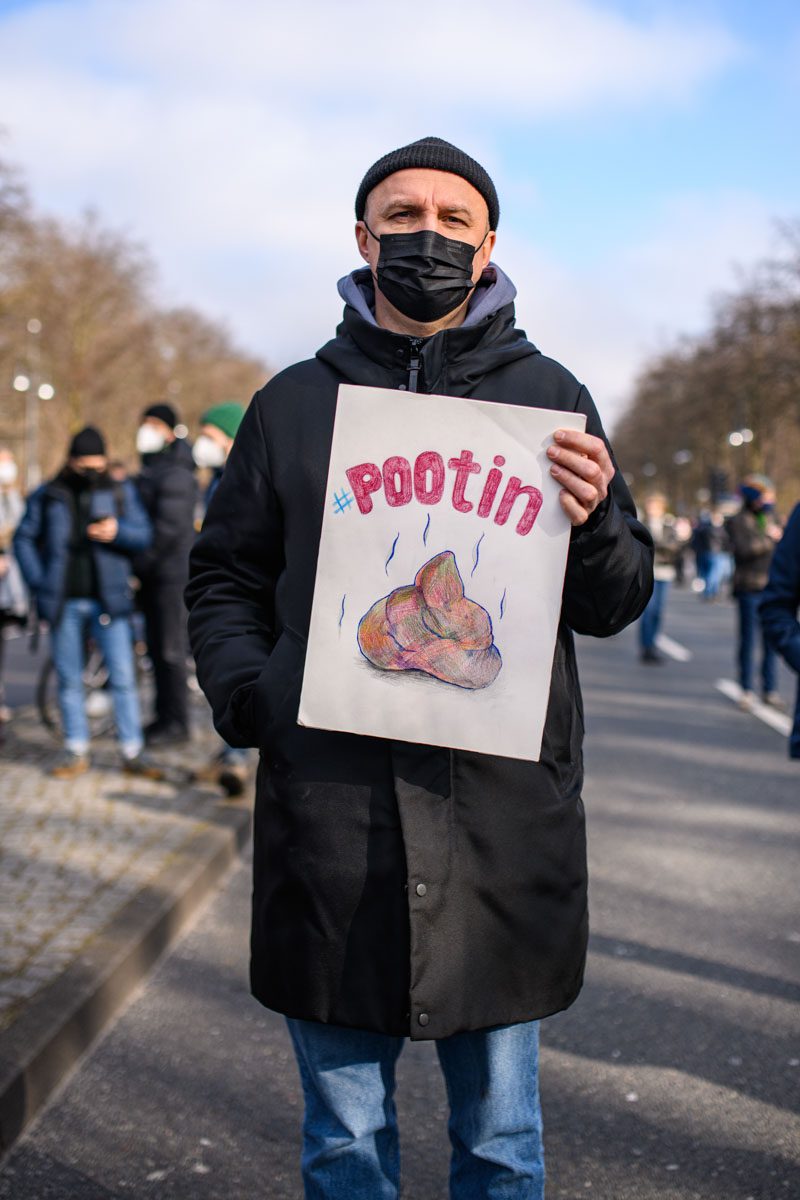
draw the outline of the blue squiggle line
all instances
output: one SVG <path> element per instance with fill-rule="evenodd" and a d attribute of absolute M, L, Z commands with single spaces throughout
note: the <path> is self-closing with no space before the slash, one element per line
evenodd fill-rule
<path fill-rule="evenodd" d="M 386 561 L 385 566 L 385 572 L 388 577 L 388 566 L 394 556 L 396 547 L 399 539 L 400 534 L 398 530 L 398 532 L 393 543 L 390 554 Z"/>
<path fill-rule="evenodd" d="M 342 598 L 341 605 L 341 609 L 340 616 L 338 624 L 340 629 L 344 618 L 345 610 L 345 606 L 346 594 L 344 594 Z"/>
<path fill-rule="evenodd" d="M 505 604 L 507 589 L 504 589 L 503 595 L 502 595 L 500 603 L 500 619 L 502 620 L 504 613 Z"/>
<path fill-rule="evenodd" d="M 423 534 L 423 545 L 427 546 L 427 537 L 431 522 L 431 516 L 430 511 L 427 515 L 427 520 Z"/>
<path fill-rule="evenodd" d="M 471 573 L 471 577 L 474 575 L 479 563 L 479 548 L 482 541 L 486 534 L 481 534 L 481 536 L 478 540 L 474 549 L 474 564 Z"/>

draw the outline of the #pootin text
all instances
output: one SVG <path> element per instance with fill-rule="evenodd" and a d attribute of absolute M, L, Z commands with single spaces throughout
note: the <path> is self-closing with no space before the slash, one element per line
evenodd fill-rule
<path fill-rule="evenodd" d="M 418 455 L 412 466 L 407 457 L 393 456 L 386 459 L 381 467 L 372 462 L 363 462 L 345 471 L 361 514 L 373 512 L 373 496 L 382 489 L 389 507 L 405 506 L 414 498 L 422 505 L 437 505 L 443 498 L 447 481 L 445 459 L 436 451 L 424 451 Z M 542 506 L 543 499 L 541 491 L 533 485 L 523 485 L 519 477 L 512 475 L 506 481 L 504 490 L 500 494 L 505 458 L 501 455 L 495 455 L 478 496 L 478 480 L 471 488 L 473 499 L 468 499 L 466 494 L 472 475 L 478 475 L 484 470 L 471 451 L 464 449 L 458 457 L 447 459 L 447 469 L 453 472 L 451 498 L 452 507 L 461 514 L 476 511 L 476 515 L 483 518 L 489 517 L 499 493 L 500 498 L 494 511 L 494 522 L 498 525 L 506 524 L 518 497 L 525 498 L 525 507 L 517 521 L 516 532 L 524 536 L 531 531 Z"/>

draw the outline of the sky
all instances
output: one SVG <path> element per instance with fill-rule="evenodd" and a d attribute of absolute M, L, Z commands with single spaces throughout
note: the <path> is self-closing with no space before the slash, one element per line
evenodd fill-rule
<path fill-rule="evenodd" d="M 145 244 L 158 267 L 157 299 L 164 304 L 190 304 L 226 324 L 236 341 L 278 369 L 310 355 L 331 336 L 342 312 L 336 280 L 360 264 L 353 235 L 355 192 L 366 169 L 387 151 L 429 134 L 452 141 L 481 162 L 494 178 L 502 205 L 494 259 L 516 283 L 518 322 L 543 352 L 564 362 L 591 390 L 608 425 L 614 425 L 647 358 L 709 324 L 713 296 L 736 286 L 742 274 L 777 247 L 776 221 L 799 216 L 800 4 L 792 0 L 462 0 L 455 6 L 385 6 L 351 0 L 47 0 L 0 0 L 0 155 L 23 169 L 39 211 L 70 219 L 93 207 L 106 223 Z"/>

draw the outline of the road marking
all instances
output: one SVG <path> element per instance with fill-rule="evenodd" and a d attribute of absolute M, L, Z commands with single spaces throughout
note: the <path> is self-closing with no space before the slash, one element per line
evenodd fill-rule
<path fill-rule="evenodd" d="M 779 712 L 773 708 L 766 705 L 756 698 L 748 711 L 754 716 L 778 732 L 788 737 L 792 729 L 792 720 L 790 716 Z M 724 679 L 718 679 L 715 684 L 716 689 L 733 701 L 738 703 L 743 693 L 739 684 L 732 680 Z"/>
<path fill-rule="evenodd" d="M 692 660 L 692 652 L 682 645 L 666 635 L 662 634 L 658 634 L 655 640 L 657 648 L 669 657 L 679 662 L 688 662 Z"/>

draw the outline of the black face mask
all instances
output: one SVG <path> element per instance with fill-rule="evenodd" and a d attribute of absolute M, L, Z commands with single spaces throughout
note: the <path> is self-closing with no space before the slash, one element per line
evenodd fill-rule
<path fill-rule="evenodd" d="M 64 473 L 66 477 L 66 481 L 74 488 L 79 490 L 95 487 L 105 473 L 95 468 L 86 468 L 76 469 L 68 465 L 65 469 Z"/>
<path fill-rule="evenodd" d="M 380 291 L 396 309 L 412 320 L 422 323 L 437 321 L 460 306 L 467 298 L 475 285 L 472 281 L 473 261 L 485 238 L 477 248 L 462 241 L 447 238 L 435 231 L 425 230 L 413 233 L 385 234 L 378 239 L 366 225 L 371 235 L 380 243 L 380 254 L 377 269 L 377 281 Z"/>

